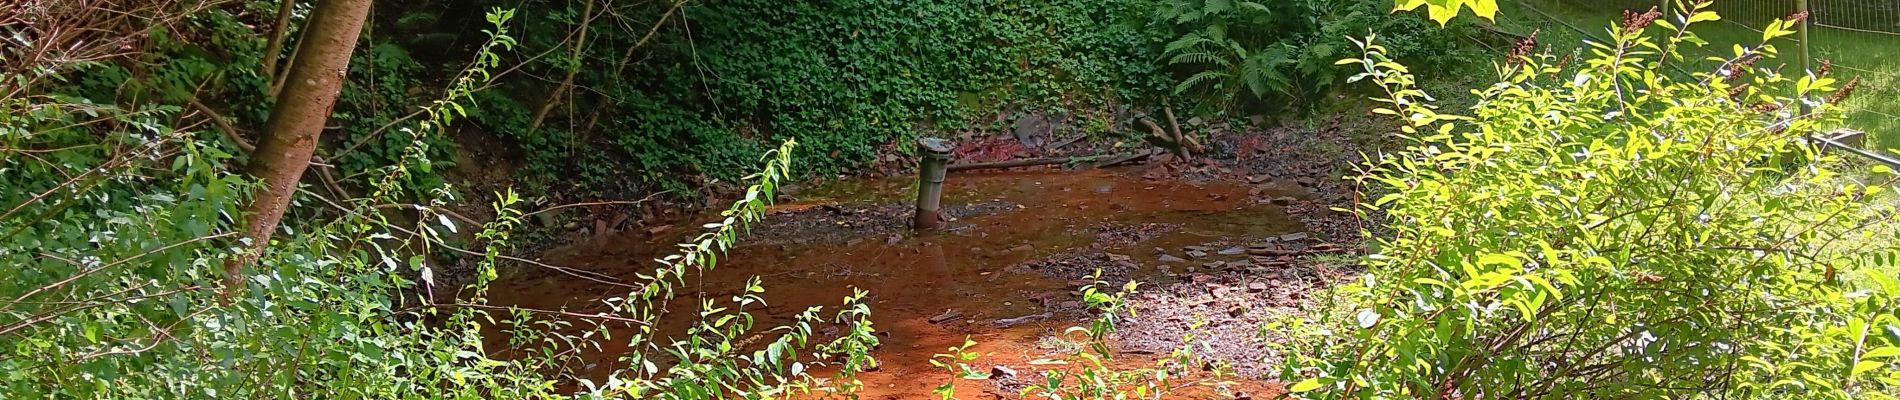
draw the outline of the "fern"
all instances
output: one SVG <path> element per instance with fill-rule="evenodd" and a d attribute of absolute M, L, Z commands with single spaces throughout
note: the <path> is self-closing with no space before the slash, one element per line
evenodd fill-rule
<path fill-rule="evenodd" d="M 1290 79 L 1281 70 L 1281 66 L 1295 62 L 1289 58 L 1290 51 L 1289 46 L 1280 45 L 1270 47 L 1249 57 L 1243 65 L 1240 78 L 1256 98 L 1265 98 L 1270 92 L 1289 93 L 1292 86 Z"/>
<path fill-rule="evenodd" d="M 1172 27 L 1175 36 L 1163 44 L 1160 58 L 1176 77 L 1175 94 L 1193 91 L 1216 109 L 1248 100 L 1267 100 L 1279 96 L 1303 97 L 1321 93 L 1345 78 L 1335 63 L 1348 49 L 1340 38 L 1366 31 L 1404 31 L 1411 39 L 1399 45 L 1413 50 L 1427 45 L 1434 50 L 1407 51 L 1439 58 L 1454 58 L 1448 36 L 1441 33 L 1413 32 L 1431 25 L 1413 16 L 1389 14 L 1390 4 L 1376 0 L 1167 0 L 1157 7 L 1154 23 Z"/>
<path fill-rule="evenodd" d="M 1203 8 L 1202 14 L 1207 15 L 1216 15 L 1228 11 L 1232 9 L 1232 3 L 1227 0 L 1207 0 Z"/>
<path fill-rule="evenodd" d="M 1175 94 L 1182 94 L 1192 89 L 1197 85 L 1203 82 L 1218 82 L 1226 81 L 1231 77 L 1222 70 L 1206 70 L 1193 75 L 1176 85 L 1174 90 Z M 1216 83 L 1216 89 L 1221 86 Z"/>

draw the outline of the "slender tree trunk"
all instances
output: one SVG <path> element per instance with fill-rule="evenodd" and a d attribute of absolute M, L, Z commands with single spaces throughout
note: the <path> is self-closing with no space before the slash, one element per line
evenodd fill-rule
<path fill-rule="evenodd" d="M 310 39 L 310 34 L 311 28 L 306 20 L 306 28 L 299 31 L 296 46 L 292 48 L 288 57 L 279 64 L 283 66 L 295 65 L 299 57 L 305 47 L 301 45 Z M 274 98 L 281 94 L 290 74 L 286 73 L 277 73 L 271 82 L 270 80 L 269 95 Z"/>
<path fill-rule="evenodd" d="M 262 57 L 263 65 L 263 74 L 267 82 L 274 83 L 279 62 L 279 54 L 290 29 L 290 21 L 296 2 L 295 0 L 283 0 L 280 5 L 279 13 L 271 31 L 268 44 Z"/>
<path fill-rule="evenodd" d="M 576 75 L 580 67 L 580 61 L 587 43 L 589 27 L 594 16 L 595 0 L 583 0 L 586 1 L 578 30 L 577 39 L 574 44 L 569 60 L 568 69 L 562 82 L 537 111 L 533 116 L 528 129 L 529 133 L 537 132 L 547 116 L 573 88 Z"/>
<path fill-rule="evenodd" d="M 295 192 L 301 176 L 309 165 L 321 132 L 337 99 L 347 71 L 348 64 L 372 4 L 372 0 L 320 0 L 315 6 L 298 49 L 299 56 L 286 70 L 287 81 L 274 106 L 263 137 L 247 168 L 248 172 L 263 182 L 248 206 L 245 237 L 250 241 L 242 255 L 226 262 L 226 295 L 243 290 L 244 268 L 258 259 L 269 245 L 270 240 Z"/>

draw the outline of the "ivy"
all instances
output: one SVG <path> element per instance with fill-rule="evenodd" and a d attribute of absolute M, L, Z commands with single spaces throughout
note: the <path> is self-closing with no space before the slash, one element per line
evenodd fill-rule
<path fill-rule="evenodd" d="M 1030 3 L 1003 1 L 934 1 L 912 2 L 865 0 L 793 3 L 743 0 L 686 3 L 675 12 L 664 7 L 632 7 L 622 10 L 633 21 L 665 21 L 647 42 L 644 30 L 593 29 L 597 40 L 585 49 L 578 85 L 592 90 L 574 97 L 580 112 L 569 115 L 564 104 L 541 130 L 530 134 L 519 110 L 533 108 L 540 99 L 513 95 L 514 101 L 482 101 L 478 118 L 484 127 L 514 140 L 526 156 L 534 184 L 592 189 L 621 180 L 656 182 L 710 179 L 733 181 L 749 169 L 749 161 L 779 141 L 795 139 L 806 145 L 796 160 L 812 175 L 846 172 L 871 160 L 881 147 L 941 130 L 967 128 L 999 110 L 1077 110 L 1153 99 L 1165 93 L 1166 77 L 1158 72 L 1156 49 L 1169 33 L 1146 26 L 1157 2 L 1142 0 L 1072 0 Z M 559 41 L 579 22 L 580 4 L 570 3 L 541 14 L 527 14 L 527 54 L 571 45 Z M 545 93 L 546 82 L 514 82 L 510 92 Z M 547 61 L 547 71 L 565 70 L 560 61 Z M 612 166 L 594 171 L 592 164 Z"/>

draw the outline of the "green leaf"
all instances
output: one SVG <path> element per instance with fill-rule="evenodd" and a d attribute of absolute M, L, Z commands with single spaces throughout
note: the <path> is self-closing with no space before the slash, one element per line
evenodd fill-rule
<path fill-rule="evenodd" d="M 1317 378 L 1310 378 L 1295 384 L 1288 389 L 1290 392 L 1301 393 L 1311 391 L 1317 389 L 1323 385 L 1320 382 Z"/>
<path fill-rule="evenodd" d="M 1710 11 L 1703 11 L 1701 12 L 1697 12 L 1688 19 L 1688 23 L 1692 24 L 1698 22 L 1717 21 L 1722 19 L 1716 12 Z"/>
<path fill-rule="evenodd" d="M 1850 373 L 1850 376 L 1858 376 L 1866 372 L 1886 366 L 1884 362 L 1867 360 L 1863 360 L 1855 364 Z"/>
<path fill-rule="evenodd" d="M 1879 358 L 1887 358 L 1900 356 L 1900 347 L 1890 346 L 1886 346 L 1869 351 L 1861 356 L 1864 359 Z"/>

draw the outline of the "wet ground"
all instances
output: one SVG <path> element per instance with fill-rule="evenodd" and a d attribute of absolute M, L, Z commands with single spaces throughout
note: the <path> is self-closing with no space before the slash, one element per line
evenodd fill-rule
<path fill-rule="evenodd" d="M 874 354 L 882 368 L 862 375 L 865 399 L 935 398 L 930 389 L 954 378 L 927 363 L 932 356 L 972 338 L 983 357 L 972 363 L 979 369 L 1001 364 L 1019 372 L 1019 379 L 1036 380 L 1042 367 L 1027 363 L 1075 349 L 1059 332 L 1092 318 L 1074 291 L 1094 271 L 1111 283 L 1138 280 L 1143 287 L 1133 298 L 1139 317 L 1123 322 L 1113 344 L 1119 363 L 1142 367 L 1182 345 L 1182 338 L 1192 330 L 1202 356 L 1231 367 L 1242 379 L 1224 394 L 1206 390 L 1197 398 L 1272 397 L 1278 386 L 1267 379 L 1279 358 L 1264 347 L 1259 325 L 1268 319 L 1296 311 L 1313 291 L 1354 274 L 1337 256 L 1357 249 L 1359 225 L 1348 215 L 1329 210 L 1347 200 L 1333 155 L 1288 150 L 1313 146 L 1312 141 L 1345 141 L 1309 133 L 1274 131 L 1214 135 L 1223 160 L 1186 162 L 1164 156 L 1139 166 L 1074 171 L 1046 170 L 951 174 L 945 185 L 943 205 L 948 227 L 924 234 L 909 229 L 914 178 L 844 180 L 797 192 L 795 201 L 783 202 L 710 273 L 693 279 L 674 314 L 688 314 L 699 298 L 728 299 L 752 276 L 763 277 L 769 307 L 753 311 L 760 327 L 778 326 L 812 305 L 834 309 L 852 290 L 865 289 L 882 345 Z M 630 230 L 548 252 L 542 261 L 630 281 L 694 229 L 664 227 Z M 625 289 L 564 275 L 531 270 L 500 282 L 491 293 L 494 304 L 593 312 L 601 299 L 625 293 Z M 1021 381 L 957 381 L 961 398 L 1012 398 Z M 597 374 L 613 369 L 617 349 L 608 347 L 589 370 Z"/>

